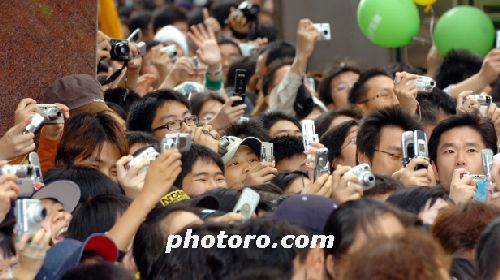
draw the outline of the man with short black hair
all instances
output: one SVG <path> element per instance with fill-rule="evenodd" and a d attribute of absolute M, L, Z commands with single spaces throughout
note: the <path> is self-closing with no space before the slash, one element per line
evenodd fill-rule
<path fill-rule="evenodd" d="M 302 142 L 302 138 L 296 137 L 286 136 L 273 139 L 272 142 L 274 146 L 275 165 L 279 172 L 286 171 L 302 171 L 308 173 L 308 170 L 305 164 L 307 157 L 304 151 L 304 147 Z"/>
<path fill-rule="evenodd" d="M 392 176 L 401 181 L 404 185 L 431 186 L 435 184 L 435 179 L 430 165 L 428 161 L 420 158 L 416 158 L 410 161 L 406 168 L 403 168 L 402 155 L 401 137 L 404 132 L 410 130 L 422 130 L 421 124 L 415 118 L 396 107 L 392 107 L 372 112 L 366 117 L 359 128 L 356 141 L 358 156 L 357 154 L 358 163 L 366 163 L 370 165 L 373 172 L 388 176 Z M 427 169 L 414 170 L 417 164 L 427 165 Z"/>
<path fill-rule="evenodd" d="M 349 102 L 357 107 L 366 114 L 368 112 L 374 110 L 392 106 L 400 104 L 394 92 L 394 82 L 390 75 L 384 70 L 375 68 L 366 71 L 361 74 L 349 93 Z"/>
<path fill-rule="evenodd" d="M 180 8 L 170 5 L 161 10 L 154 16 L 153 23 L 153 29 L 155 33 L 163 27 L 165 26 L 172 25 L 179 29 L 182 33 L 186 34 L 188 30 L 188 18 L 186 12 Z"/>
<path fill-rule="evenodd" d="M 287 136 L 300 137 L 302 136 L 300 123 L 298 119 L 294 117 L 281 112 L 269 112 L 261 115 L 261 121 L 264 127 L 268 132 L 269 136 L 272 138 Z"/>
<path fill-rule="evenodd" d="M 437 177 L 441 185 L 450 192 L 450 198 L 456 202 L 465 202 L 469 200 L 474 196 L 476 185 L 471 176 L 462 176 L 465 174 L 483 174 L 482 156 L 481 151 L 487 148 L 492 150 L 495 155 L 497 152 L 497 138 L 494 126 L 488 119 L 479 117 L 471 114 L 464 114 L 451 117 L 441 123 L 434 129 L 428 145 L 430 158 Z"/>

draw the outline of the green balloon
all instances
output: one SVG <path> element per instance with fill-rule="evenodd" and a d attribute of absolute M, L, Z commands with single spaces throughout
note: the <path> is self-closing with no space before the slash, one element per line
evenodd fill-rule
<path fill-rule="evenodd" d="M 411 43 L 414 37 L 419 33 L 420 21 L 418 9 L 412 0 L 361 0 L 358 6 L 357 13 L 357 18 L 358 24 L 363 34 L 373 43 L 382 47 L 391 48 L 395 48 L 402 47 Z"/>
<path fill-rule="evenodd" d="M 437 23 L 434 31 L 433 38 L 436 46 L 441 55 L 446 55 L 451 49 L 465 49 L 480 55 L 484 56 L 492 49 L 495 36 L 495 31 L 493 23 L 490 17 L 481 10 L 475 7 L 469 6 L 458 6 L 443 14 Z"/>

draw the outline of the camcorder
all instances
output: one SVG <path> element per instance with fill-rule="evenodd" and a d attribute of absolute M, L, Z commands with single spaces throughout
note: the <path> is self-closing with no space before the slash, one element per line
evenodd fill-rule
<path fill-rule="evenodd" d="M 247 222 L 252 216 L 255 211 L 255 210 L 259 203 L 260 199 L 260 195 L 255 191 L 249 188 L 244 188 L 232 212 L 239 213 L 243 216 L 243 222 Z"/>
<path fill-rule="evenodd" d="M 480 106 L 479 111 L 482 117 L 487 117 L 488 112 L 489 108 L 492 103 L 492 97 L 488 95 L 468 95 L 467 97 L 466 95 L 464 100 L 477 100 Z"/>
<path fill-rule="evenodd" d="M 429 160 L 428 150 L 427 143 L 427 138 L 425 132 L 421 130 L 414 130 L 412 131 L 405 131 L 402 135 L 401 141 L 402 149 L 402 157 L 403 165 L 406 167 L 412 159 L 417 158 L 421 158 Z M 428 165 L 420 164 L 415 167 L 415 170 L 426 169 Z"/>
<path fill-rule="evenodd" d="M 134 42 L 134 43 L 138 41 L 142 34 L 141 30 L 138 28 L 132 32 L 128 38 L 123 40 L 121 39 L 110 39 L 110 44 L 111 48 L 110 53 L 110 59 L 116 61 L 129 61 L 134 58 L 130 55 L 130 42 Z M 137 45 L 139 49 L 140 56 L 144 56 L 146 54 L 147 48 L 146 44 L 143 42 L 139 42 Z"/>
<path fill-rule="evenodd" d="M 242 100 L 234 101 L 233 100 L 232 106 L 235 107 L 244 104 L 246 96 L 246 70 L 244 69 L 236 69 L 235 78 L 234 91 L 234 95 L 236 96 L 240 96 Z"/>
<path fill-rule="evenodd" d="M 331 33 L 330 24 L 328 23 L 314 23 L 313 26 L 318 30 L 319 34 L 318 41 L 320 41 L 331 40 Z"/>
<path fill-rule="evenodd" d="M 182 152 L 189 151 L 191 146 L 191 138 L 189 134 L 178 133 L 176 134 L 166 134 L 165 136 L 162 140 L 160 144 L 162 154 L 165 150 L 172 149 L 176 149 L 180 152 Z"/>
<path fill-rule="evenodd" d="M 273 151 L 273 143 L 266 142 L 262 142 L 261 149 L 261 153 L 260 158 L 261 162 L 266 162 L 273 163 L 273 165 L 275 161 Z"/>
<path fill-rule="evenodd" d="M 260 11 L 260 9 L 259 5 L 252 4 L 247 1 L 243 1 L 238 7 L 238 9 L 243 15 L 247 20 L 249 22 L 256 22 L 258 19 L 258 15 Z"/>
<path fill-rule="evenodd" d="M 375 185 L 375 177 L 371 170 L 370 166 L 367 164 L 360 164 L 356 166 L 351 168 L 346 174 L 350 175 L 354 175 L 358 178 L 358 182 L 363 188 L 363 190 L 367 190 L 373 188 Z"/>
<path fill-rule="evenodd" d="M 7 174 L 14 175 L 19 178 L 19 183 L 20 192 L 19 197 L 28 197 L 32 195 L 36 187 L 40 187 L 43 183 L 43 179 L 41 171 L 41 167 L 39 161 L 38 154 L 35 152 L 31 152 L 28 156 L 28 164 L 24 164 L 6 165 L 0 166 L 0 175 Z"/>
<path fill-rule="evenodd" d="M 436 83 L 431 77 L 423 76 L 419 75 L 418 77 L 413 80 L 408 81 L 408 83 L 413 84 L 414 84 L 419 92 L 430 92 L 435 88 L 436 84 Z"/>
<path fill-rule="evenodd" d="M 41 223 L 47 215 L 47 208 L 43 207 L 39 199 L 18 199 L 15 206 L 14 213 L 16 219 L 16 223 L 15 227 L 17 232 L 17 236 L 21 236 L 26 233 L 30 234 L 32 237 L 41 227 Z"/>
<path fill-rule="evenodd" d="M 314 180 L 315 181 L 320 177 L 325 174 L 329 174 L 330 172 L 330 164 L 328 160 L 328 148 L 321 148 L 316 151 L 315 159 Z"/>

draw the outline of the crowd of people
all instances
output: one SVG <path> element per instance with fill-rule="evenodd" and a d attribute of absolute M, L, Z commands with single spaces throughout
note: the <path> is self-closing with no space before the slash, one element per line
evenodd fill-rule
<path fill-rule="evenodd" d="M 321 34 L 309 18 L 298 20 L 295 43 L 280 40 L 273 22 L 273 0 L 150 1 L 117 1 L 117 8 L 127 40 L 112 38 L 100 30 L 96 37 L 98 66 L 94 76 L 77 73 L 59 78 L 45 91 L 43 100 L 22 99 L 14 113 L 14 124 L 0 139 L 0 279 L 413 279 L 500 279 L 500 157 L 495 156 L 500 146 L 500 63 L 500 49 L 493 49 L 483 58 L 465 50 L 453 50 L 442 57 L 433 46 L 429 51 L 426 69 L 399 63 L 368 69 L 349 60 L 332 61 L 326 70 L 307 67 Z M 204 238 L 222 233 L 232 236 L 266 236 L 277 245 L 288 236 L 334 236 L 333 246 L 300 246 L 297 238 L 292 246 L 211 246 L 170 246 L 172 236 Z"/>

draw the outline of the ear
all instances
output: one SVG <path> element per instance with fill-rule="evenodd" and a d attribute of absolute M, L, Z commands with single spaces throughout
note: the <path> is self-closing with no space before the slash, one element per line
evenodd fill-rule
<path fill-rule="evenodd" d="M 306 259 L 306 263 L 307 275 L 309 279 L 322 279 L 325 269 L 325 259 L 324 250 L 318 247 L 317 247 L 310 249 L 307 255 Z"/>
<path fill-rule="evenodd" d="M 440 179 L 439 174 L 437 169 L 437 165 L 436 162 L 432 161 L 431 162 L 432 166 L 434 174 L 435 174 L 436 178 L 436 179 L 439 183 Z"/>
<path fill-rule="evenodd" d="M 333 255 L 330 255 L 330 254 L 326 256 L 325 263 L 325 270 L 328 277 L 326 278 L 329 279 L 335 279 L 335 268 L 334 270 L 335 263 Z"/>
<path fill-rule="evenodd" d="M 364 163 L 369 164 L 371 163 L 367 155 L 363 153 L 358 152 L 357 154 L 357 158 L 358 164 L 360 164 Z"/>

